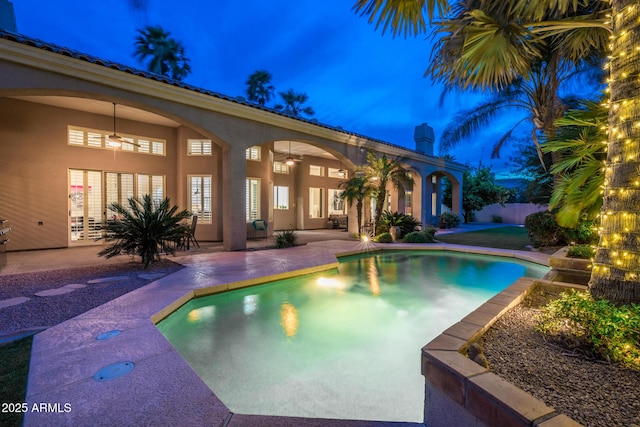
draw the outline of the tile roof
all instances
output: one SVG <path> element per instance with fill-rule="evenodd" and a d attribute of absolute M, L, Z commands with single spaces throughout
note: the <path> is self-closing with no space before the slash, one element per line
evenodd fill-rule
<path fill-rule="evenodd" d="M 29 37 L 0 28 L 0 39 L 11 41 L 91 63 L 159 82 L 236 103 L 262 110 L 339 132 L 368 140 L 428 157 L 432 157 L 420 152 L 409 148 L 345 130 L 338 126 L 334 126 L 318 122 L 318 119 L 307 119 L 302 117 L 289 115 L 277 110 L 254 103 L 248 101 L 242 96 L 233 97 L 209 90 L 201 88 L 161 75 L 146 71 L 141 70 L 130 66 L 107 60 L 72 49 Z"/>

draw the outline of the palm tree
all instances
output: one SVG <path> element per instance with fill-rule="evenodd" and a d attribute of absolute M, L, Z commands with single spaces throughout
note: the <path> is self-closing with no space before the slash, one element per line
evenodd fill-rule
<path fill-rule="evenodd" d="M 362 221 L 362 216 L 364 201 L 367 197 L 371 196 L 375 189 L 371 184 L 371 182 L 367 176 L 354 176 L 351 178 L 340 183 L 340 187 L 343 191 L 340 196 L 344 200 L 346 200 L 350 207 L 354 203 L 352 202 L 356 201 L 357 219 L 358 233 L 361 233 Z"/>
<path fill-rule="evenodd" d="M 186 237 L 188 228 L 180 223 L 190 217 L 190 213 L 186 210 L 179 211 L 177 206 L 170 206 L 170 201 L 167 197 L 159 203 L 154 203 L 150 195 L 146 194 L 142 199 L 128 198 L 128 207 L 119 203 L 114 203 L 109 207 L 117 214 L 118 219 L 108 221 L 105 227 L 106 231 L 106 242 L 116 241 L 113 245 L 101 251 L 98 255 L 110 258 L 121 254 L 136 255 L 140 256 L 145 269 L 152 263 L 160 259 L 160 251 L 166 254 L 174 254 L 174 246 L 181 239 Z"/>
<path fill-rule="evenodd" d="M 249 100 L 257 103 L 263 107 L 272 97 L 275 89 L 271 82 L 272 76 L 267 70 L 257 70 L 249 76 L 246 82 L 247 87 L 246 92 Z"/>
<path fill-rule="evenodd" d="M 568 49 L 574 47 L 576 58 L 583 58 L 591 45 L 603 50 L 599 29 L 611 31 L 610 50 L 609 77 L 610 107 L 603 205 L 601 213 L 600 241 L 594 259 L 589 289 L 594 298 L 605 299 L 618 304 L 640 301 L 640 200 L 638 171 L 640 167 L 639 147 L 640 139 L 640 109 L 636 107 L 640 89 L 637 77 L 640 73 L 640 52 L 633 46 L 640 38 L 640 9 L 635 0 L 588 1 L 598 14 L 572 17 L 571 12 L 576 10 L 576 5 L 586 3 L 566 0 L 486 0 L 503 11 L 495 16 L 513 19 L 497 21 L 480 10 L 472 10 L 463 17 L 469 22 L 456 33 L 457 46 L 441 65 L 464 87 L 500 87 L 525 74 L 531 58 L 540 56 L 539 47 L 555 35 L 564 34 L 570 36 L 562 47 Z M 396 33 L 403 29 L 410 34 L 423 30 L 425 13 L 431 20 L 438 7 L 444 22 L 452 8 L 447 0 L 421 0 L 409 2 L 402 0 L 359 0 L 354 7 L 378 25 L 391 26 Z M 601 17 L 609 7 L 609 17 Z M 557 18 L 556 12 L 563 14 L 561 18 Z"/>
<path fill-rule="evenodd" d="M 181 43 L 170 37 L 170 32 L 166 31 L 160 26 L 148 26 L 143 29 L 138 29 L 138 35 L 135 40 L 135 45 L 136 49 L 134 55 L 142 63 L 148 59 L 147 70 L 153 73 L 166 76 L 176 80 L 183 80 L 191 71 L 188 58 L 185 55 L 184 47 Z"/>
<path fill-rule="evenodd" d="M 404 194 L 405 189 L 409 189 L 413 184 L 413 180 L 409 171 L 405 169 L 402 163 L 402 159 L 388 159 L 385 153 L 379 159 L 371 149 L 367 154 L 367 163 L 360 168 L 366 177 L 371 180 L 376 200 L 374 223 L 377 235 L 380 219 L 384 210 L 387 197 L 387 188 L 390 183 L 399 191 Z"/>
<path fill-rule="evenodd" d="M 529 124 L 531 128 L 531 140 L 537 153 L 538 160 L 546 172 L 549 168 L 548 162 L 557 158 L 546 159 L 541 150 L 542 144 L 538 135 L 542 133 L 544 141 L 554 138 L 557 128 L 555 123 L 562 115 L 566 109 L 575 106 L 575 101 L 571 98 L 565 99 L 558 97 L 539 85 L 540 79 L 530 79 L 518 78 L 504 90 L 490 92 L 485 99 L 475 106 L 458 112 L 445 129 L 440 140 L 440 150 L 452 149 L 467 140 L 480 130 L 490 127 L 497 116 L 509 112 L 509 118 L 513 120 L 512 124 L 498 139 L 492 147 L 491 158 L 500 158 L 500 152 L 504 145 L 512 140 L 513 132 L 523 124 Z M 564 76 L 564 82 L 569 81 Z"/>
<path fill-rule="evenodd" d="M 555 162 L 551 170 L 556 177 L 555 183 L 550 203 L 550 209 L 558 209 L 556 216 L 558 224 L 565 227 L 574 227 L 578 225 L 581 219 L 593 220 L 597 217 L 602 205 L 602 197 L 601 190 L 604 184 L 603 162 L 606 157 L 605 148 L 601 141 L 606 140 L 606 124 L 608 117 L 607 108 L 600 103 L 589 101 L 583 101 L 582 108 L 568 111 L 565 116 L 557 121 L 559 128 L 555 138 L 542 145 L 543 152 L 554 152 L 559 154 L 559 161 Z"/>
<path fill-rule="evenodd" d="M 278 92 L 285 104 L 278 104 L 274 106 L 274 109 L 282 111 L 286 114 L 291 116 L 298 117 L 302 115 L 313 116 L 315 113 L 311 107 L 304 107 L 304 105 L 308 99 L 308 95 L 305 93 L 297 93 L 292 89 L 290 89 L 285 92 Z"/>
<path fill-rule="evenodd" d="M 531 136 L 542 165 L 546 168 L 538 139 L 540 132 L 547 139 L 552 139 L 556 131 L 555 121 L 562 116 L 567 107 L 567 100 L 560 97 L 560 93 L 577 75 L 589 77 L 593 81 L 600 81 L 602 72 L 602 60 L 608 40 L 608 31 L 601 28 L 592 29 L 594 43 L 584 45 L 580 34 L 563 32 L 543 37 L 533 34 L 521 35 L 514 30 L 515 36 L 496 40 L 496 29 L 519 23 L 521 19 L 536 21 L 562 20 L 569 16 L 573 19 L 596 18 L 600 13 L 600 2 L 586 1 L 569 11 L 551 10 L 538 19 L 534 10 L 524 14 L 519 10 L 517 14 L 509 13 L 502 2 L 474 0 L 456 5 L 450 17 L 439 24 L 435 33 L 440 36 L 433 49 L 431 63 L 426 73 L 450 90 L 471 88 L 489 90 L 489 97 L 478 106 L 462 112 L 452 121 L 443 135 L 441 147 L 446 149 L 457 144 L 480 128 L 489 126 L 494 116 L 506 109 L 515 110 L 514 125 L 494 145 L 491 158 L 499 157 L 500 148 L 509 140 L 514 129 L 526 121 L 531 124 Z M 474 45 L 469 44 L 466 55 L 479 55 L 481 50 L 487 53 L 482 65 L 487 68 L 482 77 L 477 77 L 478 69 L 472 71 L 456 59 L 463 53 L 461 48 L 469 39 L 474 34 Z M 506 58 L 517 69 L 501 70 L 492 61 L 500 61 L 499 51 L 504 52 L 505 43 L 511 43 L 509 56 L 528 58 L 524 62 Z M 519 42 L 518 37 L 530 42 L 529 45 Z"/>
<path fill-rule="evenodd" d="M 607 153 L 605 165 L 603 204 L 600 217 L 600 241 L 594 259 L 589 289 L 594 298 L 607 299 L 615 303 L 640 303 L 640 200 L 638 196 L 640 163 L 638 148 L 640 144 L 640 110 L 637 105 L 640 88 L 640 51 L 636 46 L 640 36 L 640 10 L 636 0 L 611 0 L 612 18 L 611 62 L 607 64 L 609 71 L 609 104 Z"/>

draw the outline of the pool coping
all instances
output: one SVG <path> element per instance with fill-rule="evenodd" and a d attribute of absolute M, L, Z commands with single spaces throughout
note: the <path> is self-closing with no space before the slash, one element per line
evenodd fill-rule
<path fill-rule="evenodd" d="M 496 295 L 427 344 L 422 350 L 422 373 L 425 378 L 426 397 L 425 408 L 425 423 L 430 426 L 468 425 L 483 426 L 536 426 L 553 427 L 557 426 L 570 427 L 582 425 L 559 412 L 465 356 L 470 344 L 479 339 L 504 313 L 521 303 L 534 288 L 539 285 L 585 290 L 585 286 L 551 280 L 523 277 Z"/>
<path fill-rule="evenodd" d="M 442 244 L 364 244 L 353 241 L 324 241 L 290 249 L 249 252 L 228 252 L 196 255 L 178 260 L 185 268 L 38 334 L 34 338 L 27 390 L 27 410 L 24 420 L 24 426 L 97 424 L 113 425 L 166 424 L 235 426 L 250 420 L 251 425 L 294 425 L 307 426 L 342 425 L 346 426 L 423 425 L 414 423 L 316 419 L 233 414 L 212 392 L 157 329 L 155 324 L 193 297 L 254 285 L 311 272 L 335 268 L 339 257 L 377 250 L 417 249 L 422 250 L 442 250 L 502 256 L 548 265 L 544 255 L 534 253 Z M 108 381 L 94 381 L 93 376 L 104 366 L 123 361 L 131 362 L 136 366 L 128 375 Z M 116 338 L 96 341 L 96 335 L 115 329 L 123 331 Z"/>

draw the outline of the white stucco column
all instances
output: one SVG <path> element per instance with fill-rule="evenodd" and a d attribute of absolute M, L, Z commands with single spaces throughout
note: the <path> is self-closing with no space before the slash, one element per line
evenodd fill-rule
<path fill-rule="evenodd" d="M 433 215 L 433 221 L 436 222 L 438 218 L 442 213 L 442 184 L 443 186 L 442 178 L 444 177 L 435 175 L 431 178 L 432 180 L 431 184 L 432 192 L 432 197 L 436 198 L 435 199 L 435 215 Z"/>
<path fill-rule="evenodd" d="M 247 230 L 246 221 L 246 150 L 241 147 L 229 146 L 223 150 L 222 174 L 223 232 L 223 246 L 226 251 L 246 249 Z"/>
<path fill-rule="evenodd" d="M 431 198 L 432 186 L 430 181 L 430 176 L 422 178 L 421 185 L 421 217 L 420 219 L 423 225 L 423 228 L 428 225 L 433 225 L 432 210 L 432 196 Z"/>
<path fill-rule="evenodd" d="M 462 209 L 462 178 L 460 178 L 460 183 L 457 183 L 452 186 L 452 212 L 460 217 L 462 221 L 464 221 Z"/>

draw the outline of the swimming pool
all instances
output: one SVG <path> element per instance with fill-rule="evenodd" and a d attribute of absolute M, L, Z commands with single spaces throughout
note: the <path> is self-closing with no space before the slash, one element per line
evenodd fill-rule
<path fill-rule="evenodd" d="M 444 330 L 522 276 L 538 278 L 549 272 L 547 267 L 512 259 L 439 251 L 385 252 L 341 258 L 337 269 L 191 300 L 159 324 L 158 328 L 230 410 L 237 413 L 351 419 L 423 422 L 424 380 L 420 373 L 420 349 Z"/>

